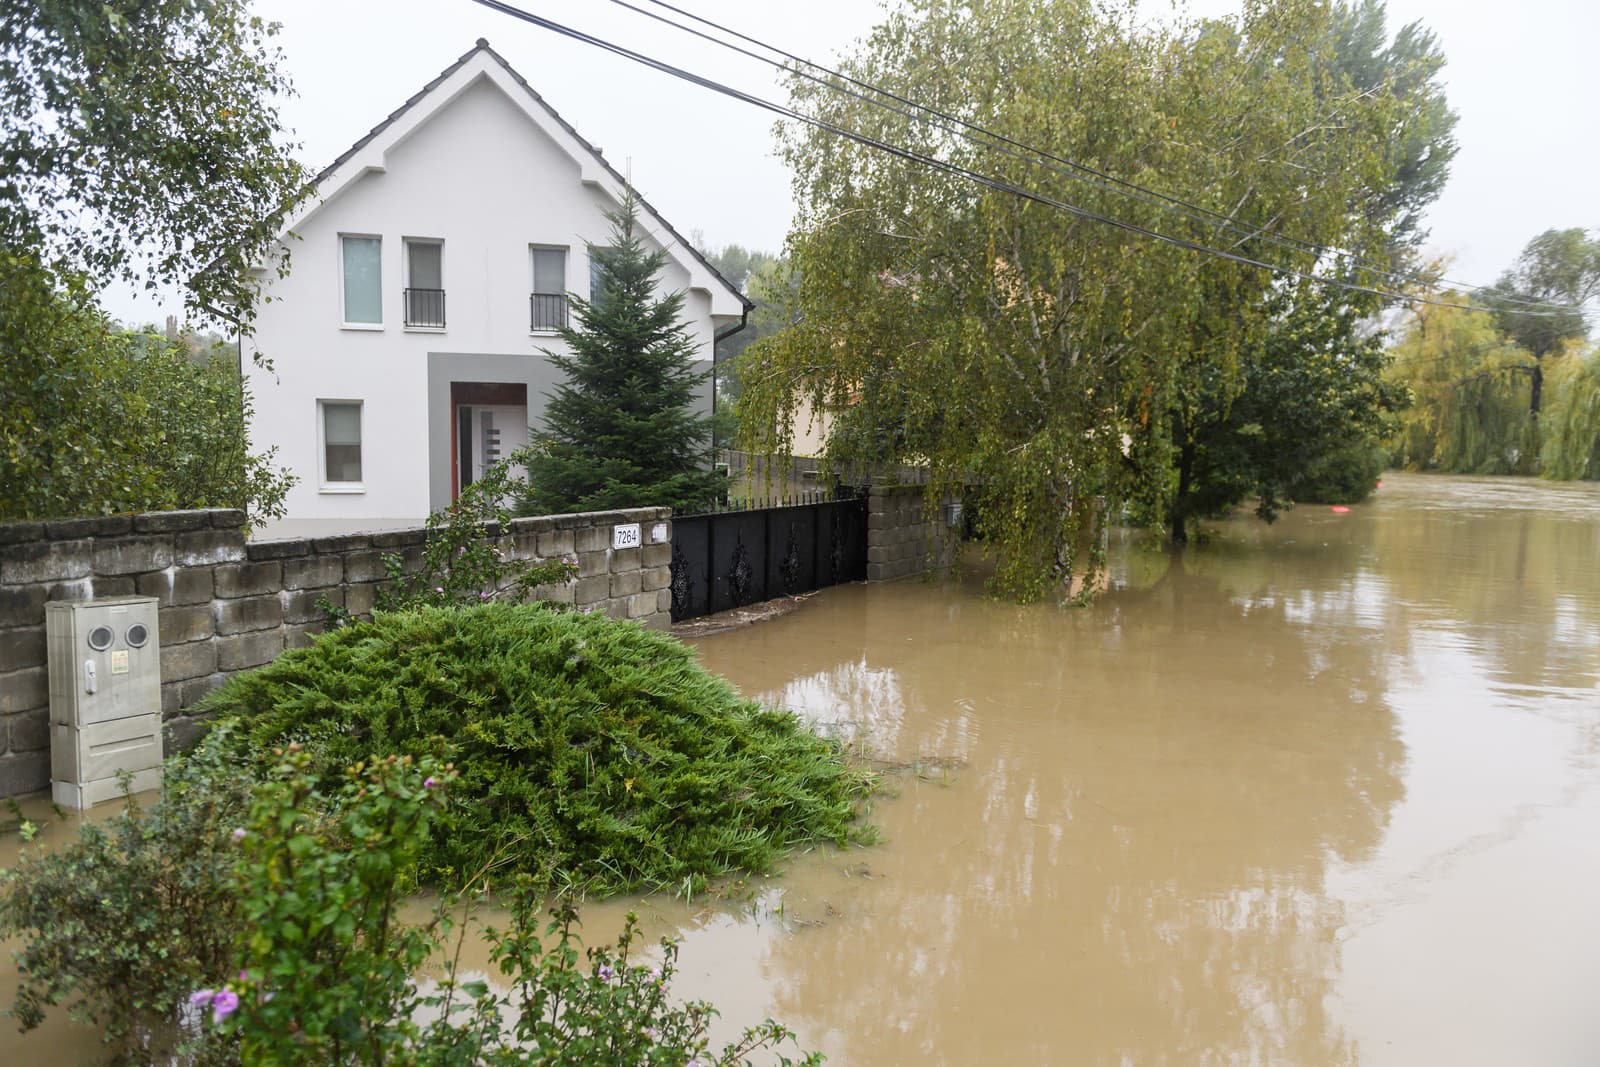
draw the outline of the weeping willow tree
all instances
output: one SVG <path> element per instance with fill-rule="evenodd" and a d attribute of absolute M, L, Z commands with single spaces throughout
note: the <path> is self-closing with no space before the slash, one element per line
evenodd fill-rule
<path fill-rule="evenodd" d="M 1419 304 L 1409 312 L 1391 352 L 1390 379 L 1410 389 L 1413 399 L 1390 443 L 1393 461 L 1401 467 L 1487 474 L 1506 474 L 1528 469 L 1537 457 L 1536 429 L 1528 407 L 1534 358 L 1499 331 L 1490 311 Z M 1458 294 L 1449 293 L 1444 303 L 1465 302 Z"/>
<path fill-rule="evenodd" d="M 1393 463 L 1409 468 L 1480 474 L 1539 474 L 1555 480 L 1600 479 L 1600 349 L 1579 350 L 1575 343 L 1558 344 L 1540 361 L 1503 331 L 1492 311 L 1423 306 L 1413 309 L 1398 334 L 1387 376 L 1392 383 L 1410 389 L 1413 399 L 1388 442 Z M 1531 393 L 1543 382 L 1543 414 L 1531 411 Z"/>
<path fill-rule="evenodd" d="M 1541 472 L 1545 477 L 1562 480 L 1581 479 L 1600 479 L 1600 349 L 1594 349 L 1583 356 L 1571 355 L 1555 360 L 1550 372 L 1552 399 L 1542 420 L 1544 438 L 1541 454 Z"/>
<path fill-rule="evenodd" d="M 910 160 L 825 130 L 794 124 L 779 128 L 780 149 L 793 170 L 798 213 L 785 252 L 795 278 L 791 328 L 749 350 L 743 365 L 742 441 L 753 450 L 787 452 L 796 418 L 811 409 L 835 412 L 828 453 L 835 463 L 898 461 L 926 466 L 930 502 L 960 487 L 997 558 L 996 592 L 1023 599 L 1046 595 L 1076 573 L 1097 569 L 1095 526 L 1128 501 L 1163 515 L 1176 490 L 1182 419 L 1199 393 L 1224 406 L 1243 389 L 1245 360 L 1261 348 L 1283 308 L 1327 299 L 1322 289 L 1107 224 L 1092 214 L 1310 272 L 1330 265 L 1321 248 L 1382 254 L 1390 212 L 1367 209 L 1375 191 L 1391 187 L 1397 164 L 1387 145 L 1405 106 L 1385 85 L 1357 87 L 1331 56 L 1338 46 L 1333 8 L 1315 0 L 1250 3 L 1237 18 L 1152 25 L 1139 19 L 1137 5 L 1094 5 L 1076 0 L 915 0 L 891 13 L 843 65 L 848 74 L 1010 139 L 1012 144 L 881 108 L 804 77 L 792 82 L 793 106 L 835 127 L 939 157 L 946 168 Z M 1183 212 L 1117 182 L 1158 189 L 1194 206 Z M 951 166 L 1034 192 L 1034 199 L 951 172 Z M 1054 157 L 1041 163 L 1015 144 L 1040 147 Z M 1305 245 L 1274 243 L 1287 233 Z"/>

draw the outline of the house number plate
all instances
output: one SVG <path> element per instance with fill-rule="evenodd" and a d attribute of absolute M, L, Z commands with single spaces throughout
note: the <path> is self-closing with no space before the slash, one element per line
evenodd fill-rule
<path fill-rule="evenodd" d="M 636 524 L 617 525 L 613 527 L 613 549 L 621 549 L 639 547 L 641 543 L 641 524 Z"/>

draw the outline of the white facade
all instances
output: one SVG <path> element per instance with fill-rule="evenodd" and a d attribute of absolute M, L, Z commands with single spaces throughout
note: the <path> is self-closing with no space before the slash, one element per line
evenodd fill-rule
<path fill-rule="evenodd" d="M 626 183 L 480 39 L 479 44 L 319 177 L 315 198 L 293 218 L 287 242 L 293 268 L 282 280 L 262 273 L 265 301 L 244 350 L 256 412 L 250 435 L 255 449 L 278 446 L 277 461 L 299 476 L 287 499 L 287 519 L 269 525 L 266 536 L 294 536 L 411 526 L 451 499 L 476 468 L 522 441 L 560 375 L 541 350 L 565 351 L 547 324 L 566 309 L 561 296 L 534 297 L 536 276 L 550 290 L 552 276 L 564 275 L 563 290 L 589 296 L 588 242 L 605 245 Z M 660 287 L 686 293 L 683 315 L 708 370 L 715 334 L 737 328 L 748 304 L 646 204 L 640 212 L 647 243 L 668 250 Z"/>

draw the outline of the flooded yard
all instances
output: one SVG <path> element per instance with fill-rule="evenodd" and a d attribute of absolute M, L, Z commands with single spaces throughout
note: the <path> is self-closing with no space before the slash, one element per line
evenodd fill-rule
<path fill-rule="evenodd" d="M 1127 536 L 1115 542 L 1112 589 L 1087 610 L 987 601 L 977 581 L 835 587 L 780 618 L 695 641 L 703 662 L 752 695 L 844 730 L 896 769 L 874 808 L 885 840 L 869 849 L 801 855 L 750 899 L 617 901 L 587 909 L 596 937 L 638 907 L 649 933 L 683 936 L 678 993 L 715 1001 L 730 1031 L 772 1014 L 839 1065 L 943 1063 L 1415 1065 L 1593 1064 L 1600 1055 L 1600 678 L 1600 486 L 1392 475 L 1371 502 L 1344 514 L 1303 506 L 1270 527 L 1245 519 L 1216 524 L 1212 543 L 1175 555 Z M 25 1039 L 0 1030 L 0 1063 L 70 1062 L 93 1045 L 66 1027 Z M 9 959 L 0 968 L 0 997 L 10 997 Z"/>

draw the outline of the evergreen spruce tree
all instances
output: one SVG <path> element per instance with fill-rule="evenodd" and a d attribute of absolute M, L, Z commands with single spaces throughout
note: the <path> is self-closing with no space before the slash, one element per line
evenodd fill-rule
<path fill-rule="evenodd" d="M 680 318 L 684 297 L 681 292 L 657 297 L 653 283 L 667 256 L 663 250 L 649 251 L 641 241 L 637 198 L 630 192 L 620 210 L 608 215 L 613 227 L 611 246 L 589 245 L 595 290 L 587 301 L 575 295 L 570 298 L 577 325 L 560 332 L 571 354 L 545 353 L 567 378 L 548 399 L 545 430 L 521 456 L 528 473 L 528 488 L 518 505 L 524 515 L 646 506 L 670 506 L 680 512 L 709 504 L 726 490 L 726 476 L 707 467 L 711 419 L 696 414 L 690 405 L 706 375 L 690 369 L 696 347 Z"/>

